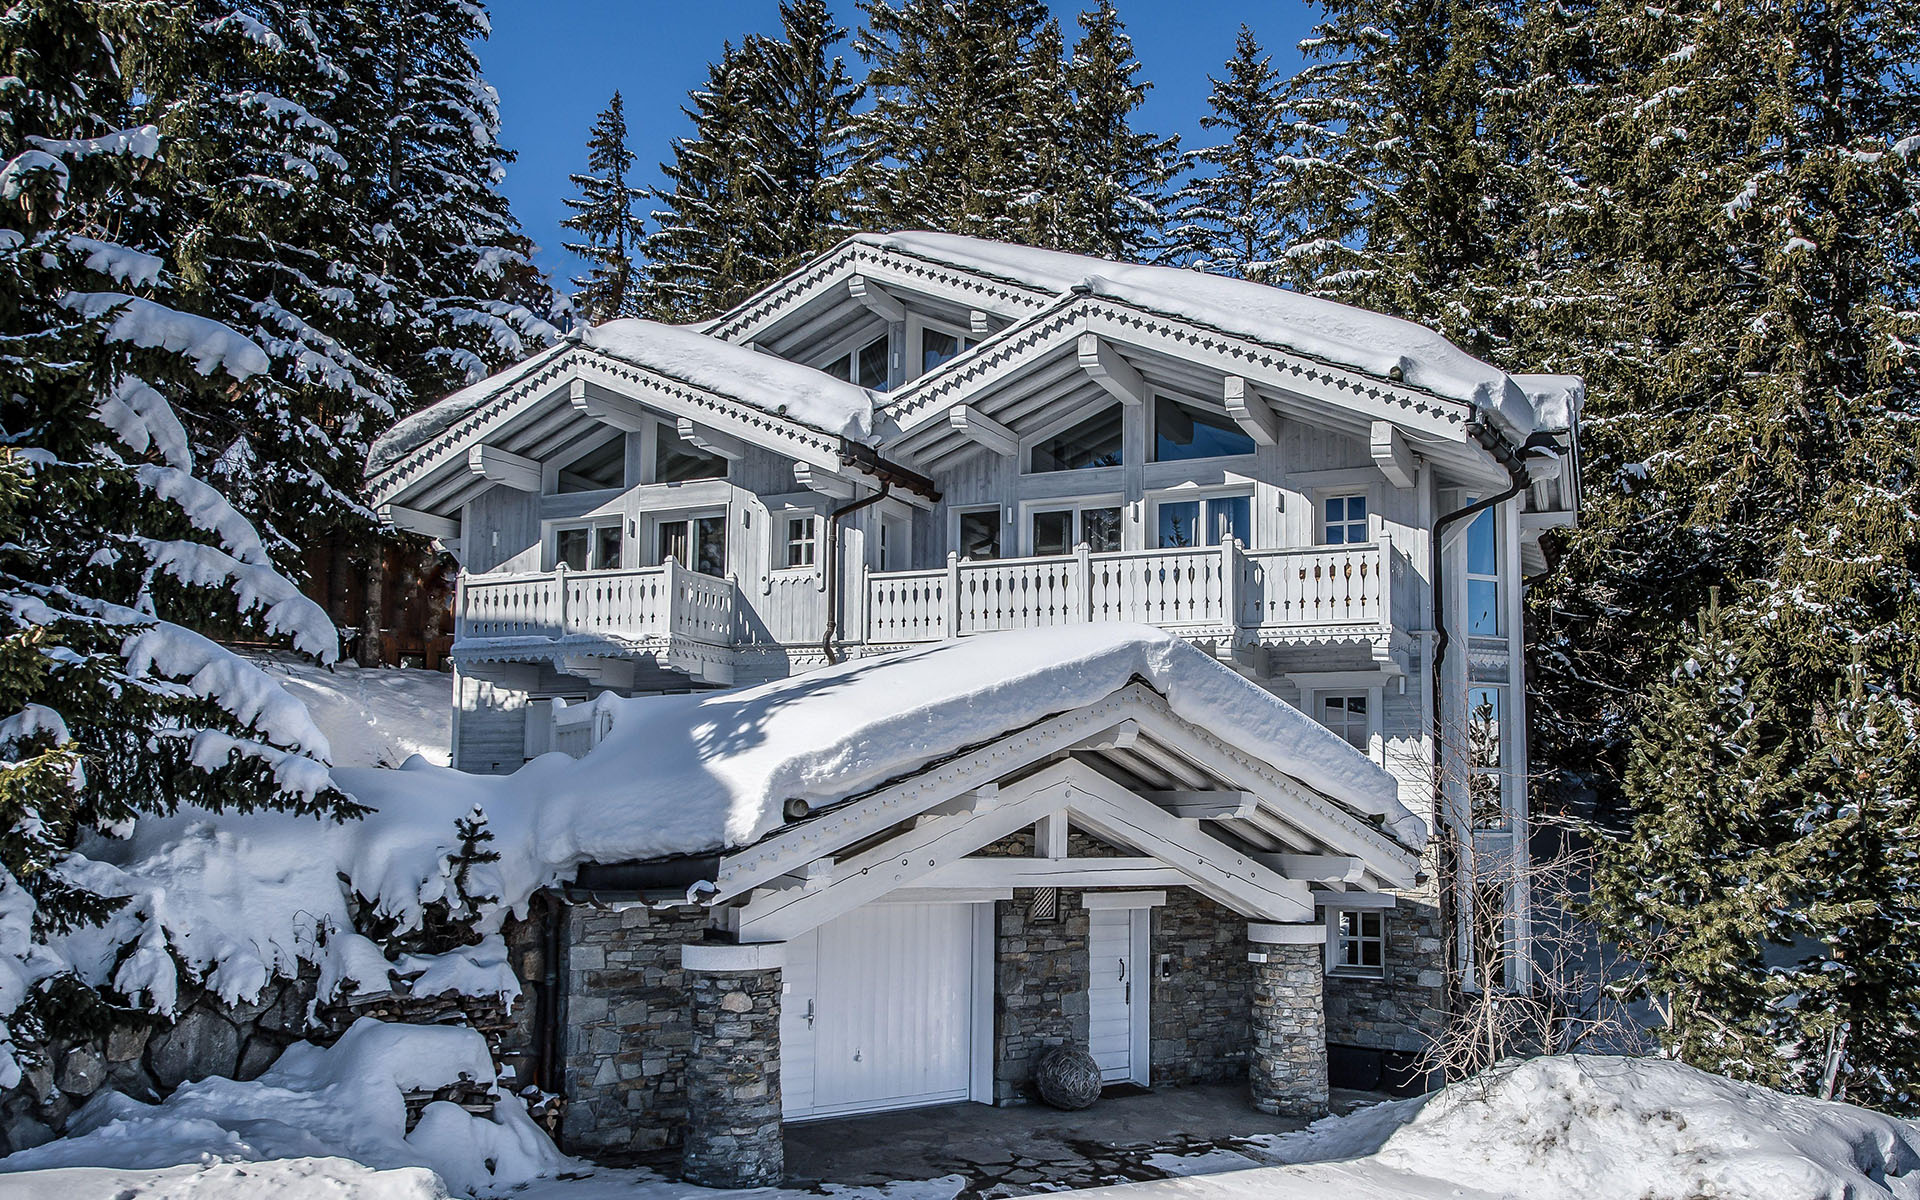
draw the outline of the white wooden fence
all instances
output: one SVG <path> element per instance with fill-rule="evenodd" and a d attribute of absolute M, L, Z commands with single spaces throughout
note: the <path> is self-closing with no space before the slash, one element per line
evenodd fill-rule
<path fill-rule="evenodd" d="M 735 641 L 737 588 L 733 582 L 690 571 L 671 560 L 657 567 L 603 571 L 569 572 L 564 564 L 549 573 L 463 576 L 458 589 L 456 639 L 549 638 L 593 635 L 617 641 L 677 637 L 723 647 Z"/>
<path fill-rule="evenodd" d="M 1377 629 L 1389 626 L 1391 543 L 1385 536 L 1374 544 L 1246 552 L 1235 541 L 1216 548 L 1167 549 L 1093 554 L 1082 544 L 1073 555 L 963 562 L 951 554 L 945 569 L 868 574 L 866 582 L 866 641 L 882 645 L 930 641 L 987 631 L 1090 622 L 1142 622 L 1193 636 L 1226 635 L 1240 630 L 1271 636 L 1348 627 Z"/>

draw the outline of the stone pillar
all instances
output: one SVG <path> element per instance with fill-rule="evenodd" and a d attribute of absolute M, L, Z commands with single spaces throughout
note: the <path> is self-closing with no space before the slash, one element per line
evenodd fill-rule
<path fill-rule="evenodd" d="M 682 1169 L 685 1180 L 704 1187 L 736 1189 L 779 1185 L 784 1177 L 779 1027 L 783 943 L 732 945 L 700 943 L 682 947 L 682 961 L 689 987 L 693 1040 L 685 1067 L 689 1124 L 683 1149 Z"/>
<path fill-rule="evenodd" d="M 1321 925 L 1281 925 L 1249 924 L 1250 960 L 1253 968 L 1251 1081 L 1254 1106 L 1262 1112 L 1299 1117 L 1319 1117 L 1328 1111 L 1329 1094 L 1324 1001 L 1325 931 Z"/>

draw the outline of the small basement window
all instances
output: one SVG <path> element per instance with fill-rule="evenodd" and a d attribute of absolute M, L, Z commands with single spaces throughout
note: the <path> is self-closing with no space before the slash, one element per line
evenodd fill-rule
<path fill-rule="evenodd" d="M 1330 917 L 1329 970 L 1342 973 L 1379 976 L 1384 974 L 1384 914 L 1378 910 L 1363 909 L 1335 911 Z"/>

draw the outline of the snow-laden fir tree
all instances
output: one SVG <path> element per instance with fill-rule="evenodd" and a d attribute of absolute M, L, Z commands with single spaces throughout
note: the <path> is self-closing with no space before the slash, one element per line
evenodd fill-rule
<path fill-rule="evenodd" d="M 272 368 L 268 353 L 229 326 L 170 307 L 175 275 L 160 256 L 167 144 L 160 128 L 135 122 L 135 97 L 116 52 L 154 13 L 135 2 L 39 0 L 0 13 L 0 69 L 12 80 L 0 119 L 0 524 L 0 869 L 0 924 L 8 947 L 0 971 L 0 1087 L 19 1082 L 20 1058 L 51 1032 L 86 1024 L 101 1002 L 173 977 L 171 954 L 158 934 L 81 973 L 45 949 L 48 935 L 108 917 L 119 905 L 113 869 L 77 853 L 85 837 L 123 834 L 136 817 L 188 805 L 232 809 L 271 807 L 345 818 L 358 808 L 332 785 L 323 761 L 329 748 L 302 708 L 259 670 L 205 636 L 209 631 L 285 637 L 323 661 L 333 656 L 337 637 L 323 614 L 273 567 L 256 529 L 193 471 L 191 445 L 174 407 L 214 404 Z"/>
<path fill-rule="evenodd" d="M 737 48 L 728 45 L 684 110 L 693 124 L 693 135 L 673 141 L 674 162 L 661 165 L 668 182 L 646 244 L 650 276 L 649 309 L 666 318 L 685 320 L 718 313 L 857 228 L 846 172 L 852 112 L 860 91 L 833 48 L 847 36 L 821 0 L 791 0 L 781 6 L 783 33 L 778 39 L 751 35 Z"/>
<path fill-rule="evenodd" d="M 635 160 L 629 145 L 622 97 L 616 89 L 607 107 L 599 114 L 588 137 L 588 172 L 568 177 L 580 193 L 563 201 L 575 214 L 561 223 L 582 236 L 580 241 L 566 243 L 566 249 L 588 261 L 587 274 L 574 278 L 576 312 L 591 323 L 631 315 L 636 310 L 640 280 L 635 258 L 644 238 L 643 222 L 634 208 L 647 194 L 627 182 Z"/>
<path fill-rule="evenodd" d="M 1134 261 L 1151 257 L 1160 250 L 1170 182 L 1178 170 L 1177 139 L 1134 129 L 1134 121 L 1151 85 L 1140 78 L 1141 67 L 1119 15 L 1108 0 L 1100 0 L 1094 8 L 1078 15 L 1081 32 L 1065 72 L 1071 95 L 1066 114 L 1066 162 L 1072 167 L 1073 181 L 1066 193 L 1069 222 L 1068 237 L 1050 246 L 1119 261 Z"/>
<path fill-rule="evenodd" d="M 1286 243 L 1271 202 L 1277 179 L 1278 115 L 1276 104 L 1279 79 L 1267 54 L 1248 27 L 1242 24 L 1222 79 L 1210 77 L 1209 111 L 1198 119 L 1202 129 L 1222 139 L 1218 144 L 1187 151 L 1182 158 L 1189 177 L 1174 196 L 1163 261 L 1266 283 Z"/>

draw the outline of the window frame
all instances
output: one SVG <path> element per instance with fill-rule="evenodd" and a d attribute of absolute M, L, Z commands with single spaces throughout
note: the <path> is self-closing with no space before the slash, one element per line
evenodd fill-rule
<path fill-rule="evenodd" d="M 1295 672 L 1287 676 L 1300 691 L 1300 708 L 1319 724 L 1320 698 L 1333 695 L 1365 695 L 1368 707 L 1368 745 L 1364 753 L 1376 763 L 1385 764 L 1384 710 L 1386 686 L 1378 671 L 1351 671 L 1347 672 Z"/>
<path fill-rule="evenodd" d="M 1382 979 L 1386 976 L 1387 960 L 1386 914 L 1391 910 L 1379 908 L 1341 908 L 1330 906 L 1326 910 L 1325 970 L 1328 974 L 1356 978 Z M 1348 963 L 1346 951 L 1349 944 L 1362 946 L 1361 963 Z M 1366 965 L 1364 949 L 1367 945 L 1378 946 L 1378 965 Z M 1355 917 L 1354 926 L 1359 932 L 1351 936 L 1343 932 L 1343 917 Z M 1364 930 L 1369 916 L 1377 925 L 1377 932 L 1370 934 Z"/>
<path fill-rule="evenodd" d="M 893 326 L 890 322 L 877 333 L 861 333 L 849 334 L 838 341 L 826 352 L 815 357 L 810 363 L 814 368 L 834 377 L 858 385 L 859 355 L 878 341 L 886 344 L 886 377 L 881 386 L 871 389 L 883 393 L 888 392 L 905 382 L 896 362 L 896 346 L 893 334 Z M 843 357 L 848 360 L 847 373 L 839 376 L 831 369 L 837 361 Z"/>
<path fill-rule="evenodd" d="M 1315 546 L 1331 548 L 1375 544 L 1378 539 L 1378 527 L 1376 510 L 1371 487 L 1333 488 L 1316 489 L 1314 496 Z M 1363 525 L 1364 539 L 1358 543 L 1349 538 L 1337 543 L 1330 541 L 1329 529 L 1336 525 L 1349 532 L 1355 523 L 1347 508 L 1347 515 L 1337 522 L 1328 522 L 1325 508 L 1329 501 L 1339 500 L 1349 502 L 1357 497 L 1366 507 L 1359 523 Z"/>
<path fill-rule="evenodd" d="M 1040 513 L 1072 510 L 1073 516 L 1073 536 L 1071 546 L 1076 547 L 1085 541 L 1084 514 L 1087 509 L 1113 509 L 1119 512 L 1120 547 L 1115 551 L 1094 551 L 1094 553 L 1116 553 L 1126 550 L 1126 502 L 1122 493 L 1022 500 L 1019 507 L 1019 545 L 1021 556 L 1039 557 L 1034 538 L 1034 517 Z"/>
<path fill-rule="evenodd" d="M 651 567 L 663 566 L 667 558 L 660 553 L 660 531 L 662 526 L 682 522 L 689 523 L 689 556 L 695 563 L 700 558 L 697 521 L 718 516 L 722 523 L 723 546 L 722 550 L 723 574 L 715 578 L 724 578 L 732 571 L 734 534 L 732 527 L 730 506 L 724 505 L 700 505 L 695 507 L 653 509 L 644 513 L 647 533 L 645 558 L 653 560 L 644 565 Z M 680 568 L 702 574 L 690 563 Z"/>
<path fill-rule="evenodd" d="M 996 503 L 958 506 L 949 510 L 948 519 L 948 545 L 961 561 L 996 561 L 1010 557 L 1007 553 L 1008 543 L 1007 517 L 1005 507 Z M 997 559 L 970 559 L 962 552 L 961 539 L 962 519 L 967 515 L 989 511 L 994 513 L 998 524 L 997 545 L 999 553 Z"/>
<path fill-rule="evenodd" d="M 546 497 L 568 496 L 573 497 L 621 493 L 635 485 L 633 453 L 626 432 L 612 429 L 607 435 L 582 440 L 579 448 L 563 459 L 555 458 L 544 461 L 541 465 L 541 496 Z M 621 483 L 614 485 L 568 491 L 561 490 L 561 477 L 571 466 L 587 456 L 598 452 L 611 445 L 619 445 L 622 454 Z"/>
<path fill-rule="evenodd" d="M 909 313 L 906 324 L 905 339 L 909 352 L 906 359 L 903 383 L 912 381 L 943 367 L 949 362 L 965 354 L 979 344 L 982 339 L 970 330 L 950 323 Z M 924 366 L 925 353 L 924 336 L 928 330 L 954 337 L 960 347 L 955 355 L 930 369 Z"/>
<path fill-rule="evenodd" d="M 568 571 L 610 571 L 627 569 L 626 562 L 631 556 L 632 539 L 626 516 L 617 513 L 542 521 L 542 553 L 546 572 L 556 572 L 560 567 L 559 540 L 562 532 L 585 531 L 588 536 L 587 565 L 579 568 L 568 567 Z M 621 539 L 621 562 L 610 566 L 598 562 L 600 546 L 597 532 L 606 528 L 618 529 Z"/>
<path fill-rule="evenodd" d="M 1253 459 L 1259 453 L 1260 445 L 1222 409 L 1216 411 L 1212 406 L 1193 398 L 1175 393 L 1154 392 L 1152 396 L 1152 403 L 1145 417 L 1145 446 L 1143 457 L 1147 463 L 1160 464 L 1229 463 Z M 1219 416 L 1237 432 L 1251 443 L 1251 449 L 1237 453 L 1220 455 L 1199 455 L 1182 458 L 1160 458 L 1157 452 L 1160 402 L 1164 400 L 1213 416 Z"/>
<path fill-rule="evenodd" d="M 1018 443 L 1017 476 L 1023 480 L 1054 479 L 1115 478 L 1130 466 L 1127 406 L 1101 393 L 1105 403 L 1095 400 L 1092 406 L 1081 406 L 1020 437 Z M 1041 444 L 1111 411 L 1116 415 L 1119 428 L 1118 442 L 1120 462 L 1106 465 L 1041 471 L 1032 471 L 1033 455 Z M 1111 484 L 1099 490 L 1111 490 Z"/>
<path fill-rule="evenodd" d="M 1242 549 L 1259 548 L 1257 496 L 1260 490 L 1251 482 L 1200 488 L 1187 487 L 1149 491 L 1145 497 L 1146 520 L 1143 532 L 1144 549 L 1150 550 L 1199 549 L 1219 549 L 1222 542 L 1203 542 L 1191 547 L 1167 547 L 1159 545 L 1160 509 L 1165 504 L 1199 503 L 1202 516 L 1208 512 L 1208 503 L 1218 500 L 1245 498 L 1248 502 L 1247 540 L 1242 543 Z"/>
<path fill-rule="evenodd" d="M 1459 544 L 1460 580 L 1459 613 L 1468 627 L 1463 633 L 1470 638 L 1486 640 L 1505 639 L 1510 633 L 1510 621 L 1506 609 L 1507 586 L 1502 570 L 1504 554 L 1504 522 L 1500 514 L 1503 505 L 1495 505 L 1475 515 L 1461 530 Z M 1493 610 L 1495 629 L 1491 632 L 1476 632 L 1472 630 L 1473 610 L 1470 599 L 1474 583 L 1491 583 L 1494 594 Z M 1493 571 L 1489 573 L 1473 571 L 1471 543 L 1475 528 L 1482 520 L 1486 520 L 1493 551 Z M 1480 497 L 1468 495 L 1463 498 L 1463 504 L 1475 503 Z"/>
<path fill-rule="evenodd" d="M 819 513 L 808 510 L 785 509 L 778 512 L 782 520 L 779 558 L 773 570 L 783 572 L 810 573 L 818 572 L 820 561 L 821 519 Z M 804 541 L 794 539 L 794 526 L 800 522 L 806 522 L 807 532 Z M 792 562 L 794 550 L 803 544 L 806 548 L 806 561 L 798 563 Z"/>

